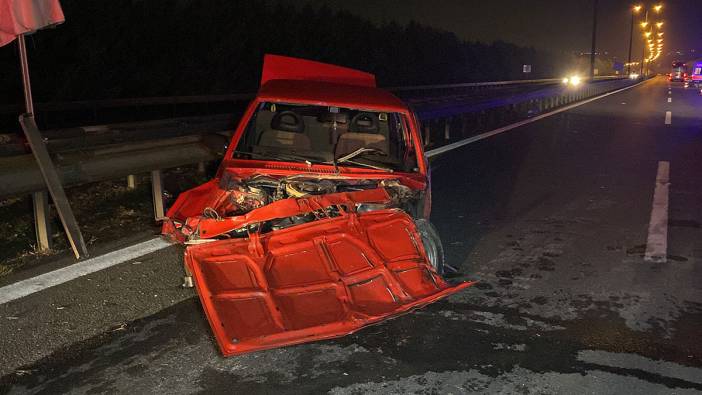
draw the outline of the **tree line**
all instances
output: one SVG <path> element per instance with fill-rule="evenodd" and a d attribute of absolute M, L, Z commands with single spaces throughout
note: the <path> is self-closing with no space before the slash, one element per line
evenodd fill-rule
<path fill-rule="evenodd" d="M 413 22 L 402 24 L 391 22 L 378 25 L 351 13 L 307 4 L 301 6 L 274 0 L 183 0 L 165 1 L 119 0 L 102 1 L 62 0 L 66 22 L 53 29 L 43 30 L 28 37 L 29 57 L 35 101 L 89 100 L 110 98 L 251 92 L 257 89 L 263 55 L 269 53 L 299 57 L 342 65 L 374 73 L 381 86 L 394 86 L 553 77 L 563 56 L 503 42 L 483 43 L 462 40 L 452 33 Z M 15 43 L 0 49 L 0 84 L 9 95 L 0 95 L 0 101 L 11 103 L 22 102 L 21 83 Z M 532 73 L 525 75 L 522 69 L 523 64 L 532 64 Z"/>

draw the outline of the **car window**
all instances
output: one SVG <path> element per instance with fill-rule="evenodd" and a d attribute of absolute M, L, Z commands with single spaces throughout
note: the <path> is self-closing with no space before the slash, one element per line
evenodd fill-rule
<path fill-rule="evenodd" d="M 286 104 L 265 102 L 258 105 L 256 112 L 249 122 L 234 152 L 234 157 L 243 158 L 268 155 L 273 159 L 274 154 L 289 155 L 281 159 L 288 161 L 290 155 L 318 162 L 331 162 L 360 150 L 364 151 L 353 158 L 353 162 L 344 162 L 343 166 L 352 166 L 374 165 L 384 168 L 407 172 L 416 171 L 417 161 L 404 115 L 400 113 L 365 110 L 328 106 Z"/>

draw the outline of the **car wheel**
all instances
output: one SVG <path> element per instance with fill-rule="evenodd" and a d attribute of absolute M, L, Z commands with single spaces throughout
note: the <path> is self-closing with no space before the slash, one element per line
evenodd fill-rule
<path fill-rule="evenodd" d="M 414 221 L 420 234 L 425 251 L 429 262 L 438 274 L 443 275 L 445 270 L 445 261 L 443 245 L 436 229 L 428 220 L 422 219 L 418 219 Z"/>

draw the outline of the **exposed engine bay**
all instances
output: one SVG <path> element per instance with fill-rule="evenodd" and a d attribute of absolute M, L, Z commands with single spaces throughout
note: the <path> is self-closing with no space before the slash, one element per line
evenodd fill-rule
<path fill-rule="evenodd" d="M 246 237 L 252 232 L 263 233 L 279 230 L 325 218 L 335 218 L 346 212 L 364 213 L 375 210 L 394 208 L 411 213 L 415 212 L 420 193 L 402 184 L 396 179 L 374 180 L 314 177 L 307 175 L 296 175 L 278 178 L 267 175 L 255 175 L 244 179 L 232 176 L 223 177 L 213 192 L 201 204 L 203 209 L 198 213 L 194 212 L 176 216 L 169 219 L 172 232 L 168 232 L 178 241 L 188 244 L 196 244 L 229 238 Z M 377 199 L 369 201 L 352 199 L 353 207 L 346 204 L 326 204 L 313 197 L 330 196 L 353 196 L 354 193 L 381 189 L 387 195 L 387 199 Z M 286 210 L 277 209 L 281 204 L 274 204 L 289 199 L 318 205 L 307 210 L 302 209 L 294 215 L 286 216 Z M 268 216 L 257 218 L 262 221 L 241 221 L 249 214 L 269 205 L 273 205 Z M 212 227 L 218 228 L 213 232 Z"/>
<path fill-rule="evenodd" d="M 399 208 L 403 204 L 416 199 L 417 192 L 401 184 L 396 180 L 379 180 L 335 179 L 311 177 L 306 175 L 296 175 L 277 179 L 271 176 L 257 175 L 244 180 L 230 178 L 226 179 L 220 184 L 229 194 L 229 205 L 223 216 L 241 215 L 276 201 L 288 198 L 300 198 L 312 195 L 321 195 L 342 192 L 351 192 L 379 188 L 385 188 L 391 196 L 394 206 Z M 359 207 L 359 211 L 367 211 L 372 207 Z"/>

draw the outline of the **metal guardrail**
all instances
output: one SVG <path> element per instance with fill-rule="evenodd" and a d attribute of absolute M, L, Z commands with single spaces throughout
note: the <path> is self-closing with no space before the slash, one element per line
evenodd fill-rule
<path fill-rule="evenodd" d="M 582 84 L 577 87 L 565 86 L 559 81 L 559 85 L 496 98 L 483 98 L 483 100 L 453 100 L 446 104 L 439 103 L 434 105 L 419 107 L 415 106 L 415 110 L 423 123 L 423 134 L 425 148 L 435 148 L 474 136 L 477 131 L 503 126 L 508 123 L 531 117 L 550 110 L 627 86 L 639 81 L 626 78 L 608 78 Z"/>
<path fill-rule="evenodd" d="M 215 160 L 221 157 L 222 150 L 235 126 L 234 106 L 229 113 L 136 122 L 128 122 L 47 130 L 43 134 L 47 148 L 54 158 L 59 178 L 62 184 L 68 186 L 123 177 L 133 180 L 134 174 L 151 172 L 155 219 L 164 218 L 161 182 L 161 170 Z M 561 85 L 561 79 L 551 79 L 402 87 L 388 89 L 410 103 L 424 124 L 423 136 L 425 147 L 434 148 L 467 138 L 488 126 L 495 126 L 514 118 L 525 118 L 539 112 L 561 106 L 621 87 L 629 80 L 610 77 L 601 77 L 578 88 L 567 88 Z M 32 193 L 36 201 L 46 199 L 45 186 L 36 163 L 21 142 L 0 140 L 0 198 Z M 94 114 L 103 109 L 242 102 L 250 100 L 254 94 L 220 95 L 126 99 L 37 104 L 35 108 L 39 113 L 81 110 L 88 110 Z M 36 213 L 37 233 L 51 234 L 47 229 L 39 229 L 48 226 L 48 212 Z M 0 106 L 0 112 L 22 111 L 18 106 Z M 421 92 L 420 98 L 412 97 L 411 92 Z"/>
<path fill-rule="evenodd" d="M 571 95 L 580 98 L 592 95 L 594 91 L 599 91 L 613 83 L 617 84 L 621 81 L 630 82 L 627 78 L 608 78 L 606 79 L 597 79 L 592 82 L 583 84 L 577 87 L 563 84 L 561 80 L 537 86 L 529 85 L 529 89 L 521 88 L 503 92 L 499 95 L 493 95 L 487 94 L 480 96 L 470 94 L 466 95 L 460 95 L 447 93 L 438 104 L 436 97 L 430 103 L 414 100 L 408 100 L 413 104 L 420 119 L 429 120 L 454 116 L 463 114 L 476 113 L 496 108 L 513 106 L 534 101 L 541 101 L 551 98 L 562 97 L 561 102 L 572 101 Z"/>
<path fill-rule="evenodd" d="M 33 106 L 38 113 L 63 111 L 86 110 L 95 112 L 101 109 L 111 109 L 125 107 L 168 106 L 194 104 L 204 104 L 247 101 L 255 97 L 255 93 L 242 93 L 238 94 L 202 95 L 159 97 L 132 98 L 46 103 L 37 103 Z M 421 91 L 450 89 L 483 88 L 538 84 L 560 83 L 561 79 L 539 79 L 484 82 L 412 86 L 393 87 L 383 88 L 389 91 L 398 93 L 410 91 Z M 20 103 L 11 105 L 0 105 L 0 115 L 5 114 L 18 115 L 24 110 Z M 595 77 L 595 81 L 621 78 L 621 76 L 602 76 Z"/>
<path fill-rule="evenodd" d="M 450 84 L 427 85 L 395 87 L 387 88 L 386 89 L 393 92 L 414 91 L 421 91 L 443 89 L 451 89 L 472 88 L 489 87 L 536 84 L 558 84 L 562 83 L 562 78 L 553 78 L 549 79 L 514 80 L 487 82 L 466 83 Z M 622 76 L 614 75 L 616 76 L 599 76 L 594 78 L 594 81 L 599 81 L 613 79 L 622 79 Z"/>

